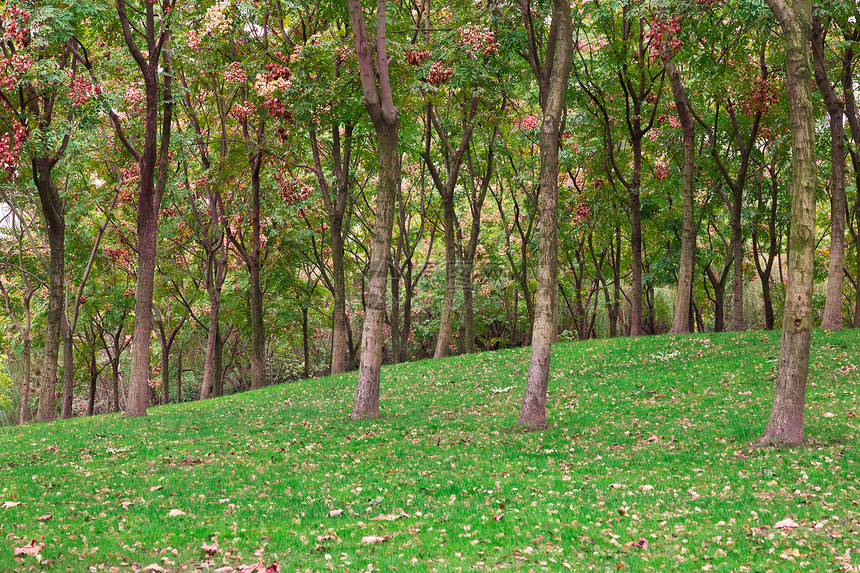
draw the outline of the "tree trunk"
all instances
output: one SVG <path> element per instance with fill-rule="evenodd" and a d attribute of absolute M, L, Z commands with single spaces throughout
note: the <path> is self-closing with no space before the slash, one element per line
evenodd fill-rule
<path fill-rule="evenodd" d="M 380 374 L 384 333 L 383 320 L 385 311 L 387 274 L 394 215 L 395 200 L 400 178 L 400 160 L 398 148 L 398 112 L 393 102 L 390 79 L 388 71 L 389 61 L 386 49 L 387 44 L 385 28 L 385 0 L 378 0 L 377 5 L 375 43 L 372 51 L 360 0 L 346 0 L 354 38 L 365 107 L 375 129 L 378 148 L 378 173 L 377 200 L 368 272 L 366 313 L 361 342 L 361 356 L 354 403 L 351 419 L 378 418 Z"/>
<path fill-rule="evenodd" d="M 40 157 L 32 160 L 33 177 L 45 218 L 49 247 L 49 267 L 48 304 L 40 386 L 39 404 L 36 416 L 36 421 L 51 421 L 56 419 L 56 391 L 59 351 L 61 342 L 64 284 L 64 246 L 65 224 L 64 208 L 51 172 L 52 162 L 49 158 Z"/>
<path fill-rule="evenodd" d="M 219 336 L 220 320 L 220 293 L 210 292 L 209 300 L 210 304 L 209 321 L 207 333 L 207 341 L 206 352 L 204 360 L 204 369 L 201 387 L 201 400 L 209 398 L 211 396 L 214 385 L 214 380 L 216 375 L 215 369 L 216 340 Z"/>
<path fill-rule="evenodd" d="M 74 391 L 74 373 L 73 334 L 71 331 L 71 327 L 66 318 L 65 313 L 61 316 L 63 335 L 63 387 L 61 411 L 61 418 L 66 419 L 71 418 L 73 414 L 72 410 Z"/>
<path fill-rule="evenodd" d="M 213 388 L 215 397 L 221 397 L 223 394 L 223 351 L 224 341 L 219 329 L 217 333 L 216 332 L 213 372 Z"/>
<path fill-rule="evenodd" d="M 815 211 L 816 155 L 813 122 L 812 75 L 809 50 L 812 7 L 810 0 L 794 0 L 789 8 L 784 0 L 766 0 L 782 28 L 786 46 L 786 79 L 792 134 L 792 178 L 790 251 L 780 354 L 773 406 L 765 432 L 755 445 L 789 446 L 802 444 L 804 437 L 803 419 L 810 350 L 812 322 L 813 261 L 815 243 Z"/>
<path fill-rule="evenodd" d="M 302 310 L 302 325 L 303 347 L 303 356 L 304 360 L 303 373 L 305 379 L 310 378 L 310 367 L 309 362 L 310 358 L 309 353 L 308 315 L 308 310 L 305 306 Z"/>
<path fill-rule="evenodd" d="M 456 256 L 456 247 L 454 222 L 453 187 L 449 193 L 442 192 L 441 203 L 443 215 L 444 238 L 445 244 L 445 286 L 443 295 L 439 329 L 433 358 L 447 357 L 449 353 L 452 338 L 454 307 L 454 297 L 457 285 Z"/>
<path fill-rule="evenodd" d="M 828 109 L 831 140 L 831 225 L 828 272 L 826 288 L 826 296 L 822 319 L 821 328 L 831 330 L 842 330 L 842 294 L 843 271 L 845 259 L 845 234 L 847 201 L 846 197 L 845 154 L 843 103 L 837 98 L 827 74 L 825 58 L 825 36 L 820 15 L 815 15 L 812 24 L 812 55 L 815 81 Z"/>
<path fill-rule="evenodd" d="M 665 65 L 672 89 L 675 106 L 682 127 L 684 152 L 682 189 L 683 205 L 681 248 L 676 305 L 670 334 L 681 334 L 690 332 L 690 308 L 695 260 L 696 238 L 696 230 L 694 218 L 695 195 L 695 130 L 684 86 L 674 60 L 668 59 Z M 668 50 L 668 43 L 664 49 Z"/>
<path fill-rule="evenodd" d="M 733 279 L 732 286 L 731 331 L 744 331 L 743 278 L 744 240 L 742 232 L 741 214 L 742 206 L 742 183 L 739 182 L 737 190 L 734 189 L 732 215 L 732 239 L 731 237 Z"/>
<path fill-rule="evenodd" d="M 535 303 L 535 320 L 532 333 L 532 344 L 525 390 L 518 424 L 530 428 L 542 428 L 546 426 L 546 400 L 551 358 L 551 347 L 557 333 L 558 278 L 557 273 L 558 249 L 558 167 L 561 121 L 564 109 L 573 48 L 571 8 L 568 0 L 553 0 L 551 27 L 557 29 L 557 37 L 552 39 L 555 53 L 548 55 L 552 60 L 545 97 L 541 98 L 544 115 L 541 126 L 540 143 L 540 203 L 539 254 Z"/>
<path fill-rule="evenodd" d="M 332 341 L 331 374 L 334 375 L 342 373 L 346 370 L 346 359 L 347 351 L 345 277 L 344 266 L 344 244 L 342 232 L 342 220 L 330 216 L 330 232 L 332 247 L 332 280 L 334 288 L 333 297 L 332 326 Z"/>
<path fill-rule="evenodd" d="M 22 425 L 26 423 L 29 413 L 28 401 L 30 392 L 31 382 L 31 370 L 32 366 L 30 333 L 28 328 L 27 331 L 22 333 L 23 337 L 23 348 L 22 352 L 23 370 L 23 377 L 20 415 L 19 416 L 19 423 Z M 24 312 L 26 313 L 25 320 L 28 320 L 29 314 L 29 304 L 25 304 Z"/>
<path fill-rule="evenodd" d="M 633 137 L 631 143 L 633 150 L 633 175 L 629 192 L 630 204 L 629 220 L 631 227 L 631 269 L 632 273 L 631 300 L 630 335 L 635 337 L 642 335 L 643 307 L 643 293 L 642 276 L 643 272 L 641 206 L 640 200 L 642 161 L 642 143 L 641 138 Z"/>
<path fill-rule="evenodd" d="M 177 403 L 182 403 L 182 353 L 180 347 L 180 352 L 177 358 L 177 376 L 176 380 L 177 396 Z"/>
<path fill-rule="evenodd" d="M 377 418 L 379 414 L 379 381 L 382 358 L 382 347 L 384 335 L 383 323 L 389 252 L 392 235 L 396 189 L 400 175 L 397 128 L 396 117 L 392 125 L 377 127 L 379 166 L 379 180 L 377 193 L 376 220 L 374 225 L 367 285 L 367 303 L 365 320 L 362 331 L 360 364 L 353 410 L 351 419 Z"/>
<path fill-rule="evenodd" d="M 97 365 L 97 357 L 95 344 L 93 342 L 90 359 L 90 373 L 89 398 L 87 408 L 87 416 L 94 416 L 94 405 L 97 387 L 97 383 L 99 372 Z"/>

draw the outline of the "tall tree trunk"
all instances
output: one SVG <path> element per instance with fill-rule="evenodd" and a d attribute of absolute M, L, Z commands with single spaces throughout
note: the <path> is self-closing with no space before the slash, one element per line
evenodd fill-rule
<path fill-rule="evenodd" d="M 21 405 L 19 419 L 19 424 L 26 424 L 29 414 L 29 408 L 28 404 L 31 385 L 32 353 L 29 327 L 22 332 L 23 340 L 22 360 L 23 362 L 23 379 L 21 395 Z M 26 301 L 24 307 L 25 317 L 25 321 L 29 323 L 29 301 Z"/>
<path fill-rule="evenodd" d="M 831 226 L 826 296 L 821 325 L 822 329 L 835 330 L 842 330 L 842 289 L 845 248 L 846 209 L 847 205 L 846 193 L 844 123 L 843 104 L 836 95 L 827 74 L 825 58 L 825 37 L 826 31 L 822 28 L 821 15 L 815 15 L 812 22 L 812 49 L 814 76 L 819 91 L 822 95 L 828 110 L 831 140 L 831 214 L 830 218 Z"/>
<path fill-rule="evenodd" d="M 49 247 L 49 267 L 48 304 L 40 386 L 39 404 L 36 416 L 36 421 L 50 421 L 56 419 L 56 392 L 59 352 L 61 342 L 64 284 L 64 249 L 65 221 L 64 208 L 51 172 L 54 161 L 44 157 L 39 157 L 32 160 L 33 177 L 39 196 L 46 224 Z"/>
<path fill-rule="evenodd" d="M 382 347 L 384 335 L 383 324 L 388 264 L 387 260 L 390 247 L 394 214 L 394 199 L 400 171 L 397 129 L 397 121 L 395 116 L 394 125 L 389 128 L 377 129 L 379 161 L 379 180 L 377 194 L 376 219 L 373 231 L 367 286 L 367 308 L 362 333 L 360 366 L 353 410 L 351 419 L 377 418 L 379 414 L 379 382 L 382 359 Z"/>
<path fill-rule="evenodd" d="M 216 350 L 216 341 L 219 336 L 220 322 L 220 293 L 210 292 L 209 300 L 210 304 L 209 321 L 207 332 L 207 340 L 206 351 L 204 361 L 204 369 L 201 387 L 201 400 L 209 398 L 214 387 L 214 380 L 216 376 L 215 360 Z"/>
<path fill-rule="evenodd" d="M 224 340 L 219 330 L 216 334 L 215 344 L 214 361 L 213 367 L 214 371 L 213 389 L 215 397 L 221 397 L 223 394 L 223 376 L 224 372 L 223 367 L 223 354 Z"/>
<path fill-rule="evenodd" d="M 642 163 L 642 140 L 640 136 L 631 138 L 631 143 L 633 150 L 633 173 L 629 190 L 630 207 L 629 218 L 631 229 L 631 272 L 632 276 L 631 295 L 630 335 L 635 337 L 642 335 L 643 309 L 643 287 L 642 278 L 643 272 L 642 239 L 641 204 L 640 200 Z M 639 124 L 641 120 L 634 119 L 634 130 L 636 134 L 640 132 Z"/>
<path fill-rule="evenodd" d="M 61 317 L 63 336 L 63 387 L 61 411 L 61 418 L 66 419 L 71 418 L 73 414 L 72 410 L 74 391 L 74 374 L 73 335 L 70 325 L 64 314 Z"/>
<path fill-rule="evenodd" d="M 332 253 L 332 282 L 334 287 L 333 298 L 332 323 L 332 341 L 331 374 L 334 375 L 342 373 L 346 370 L 347 344 L 346 304 L 345 287 L 344 256 L 344 246 L 342 224 L 342 218 L 329 218 Z"/>
<path fill-rule="evenodd" d="M 400 178 L 400 161 L 398 147 L 398 113 L 393 101 L 389 75 L 385 18 L 386 0 L 377 0 L 376 19 L 376 37 L 372 51 L 360 0 L 346 0 L 354 38 L 365 107 L 374 126 L 377 138 L 379 166 L 378 171 L 377 200 L 368 273 L 366 314 L 362 332 L 360 365 L 351 419 L 377 418 L 379 414 L 379 392 L 383 337 L 383 320 L 385 311 L 387 274 L 394 215 L 395 200 Z"/>
<path fill-rule="evenodd" d="M 553 0 L 552 21 L 547 58 L 551 63 L 543 76 L 536 74 L 539 84 L 543 84 L 541 101 L 544 115 L 541 126 L 540 143 L 540 203 L 539 254 L 535 303 L 535 317 L 529 366 L 524 394 L 518 424 L 530 428 L 542 428 L 546 426 L 546 396 L 548 385 L 552 344 L 557 334 L 558 277 L 557 273 L 558 251 L 558 164 L 561 127 L 573 48 L 571 7 L 568 0 Z M 524 18 L 530 21 L 531 14 L 523 14 Z"/>
<path fill-rule="evenodd" d="M 669 57 L 665 63 L 665 68 L 670 81 L 676 110 L 682 127 L 684 152 L 682 189 L 683 205 L 681 248 L 676 305 L 670 334 L 681 334 L 690 332 L 690 308 L 695 261 L 696 233 L 694 214 L 695 198 L 695 131 L 693 119 L 690 113 L 686 91 L 674 60 Z M 669 44 L 667 41 L 664 45 L 664 53 L 668 54 Z"/>
<path fill-rule="evenodd" d="M 441 203 L 443 215 L 443 220 L 445 251 L 445 284 L 440 319 L 439 329 L 435 347 L 434 358 L 439 358 L 448 356 L 451 344 L 453 327 L 454 303 L 454 297 L 456 289 L 457 276 L 456 267 L 456 247 L 454 218 L 453 189 L 451 189 L 451 194 L 442 193 Z"/>
<path fill-rule="evenodd" d="M 94 407 L 99 371 L 97 367 L 97 357 L 95 344 L 93 342 L 90 359 L 90 373 L 89 396 L 87 408 L 87 416 L 94 416 Z"/>
<path fill-rule="evenodd" d="M 809 49 L 812 11 L 811 0 L 793 0 L 790 6 L 783 0 L 766 0 L 781 26 L 786 46 L 786 83 L 791 123 L 792 145 L 792 179 L 790 251 L 780 354 L 773 406 L 766 429 L 756 445 L 770 445 L 785 446 L 802 444 L 804 437 L 804 424 L 803 420 L 812 328 L 813 257 L 815 244 L 815 211 L 816 155 L 813 122 L 812 75 Z"/>
<path fill-rule="evenodd" d="M 732 267 L 733 273 L 732 288 L 731 331 L 744 331 L 743 275 L 744 241 L 742 230 L 741 216 L 742 204 L 742 187 L 738 187 L 733 194 L 732 223 L 732 236 L 730 244 L 732 251 Z"/>
<path fill-rule="evenodd" d="M 310 378 L 310 367 L 309 362 L 310 358 L 309 353 L 308 313 L 307 307 L 302 307 L 302 325 L 303 347 L 303 374 L 305 379 Z"/>
<path fill-rule="evenodd" d="M 249 272 L 251 335 L 251 389 L 262 389 L 265 377 L 265 337 L 261 281 L 261 231 L 260 198 L 260 170 L 262 162 L 262 151 L 258 150 L 255 155 L 252 171 L 252 210 L 251 214 L 252 232 L 252 251 L 247 264 Z"/>

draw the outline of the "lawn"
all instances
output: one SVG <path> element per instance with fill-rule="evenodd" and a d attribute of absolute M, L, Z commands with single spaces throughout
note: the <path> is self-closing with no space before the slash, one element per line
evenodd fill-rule
<path fill-rule="evenodd" d="M 381 420 L 348 422 L 356 374 L 303 381 L 221 399 L 152 408 L 146 418 L 129 420 L 112 415 L 0 429 L 0 521 L 5 542 L 0 546 L 0 571 L 239 571 L 241 566 L 279 563 L 281 571 L 358 570 L 388 571 L 567 570 L 860 571 L 860 459 L 857 448 L 860 337 L 856 331 L 814 332 L 806 415 L 807 447 L 793 450 L 749 449 L 767 422 L 779 345 L 778 333 L 757 332 L 613 339 L 554 346 L 547 431 L 528 433 L 515 429 L 528 360 L 528 348 L 385 367 L 382 376 Z M 29 543 L 32 554 L 12 555 Z"/>

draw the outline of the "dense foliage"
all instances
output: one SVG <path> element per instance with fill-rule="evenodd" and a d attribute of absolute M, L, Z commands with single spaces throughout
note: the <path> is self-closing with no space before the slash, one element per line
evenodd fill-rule
<path fill-rule="evenodd" d="M 373 273 L 371 253 L 379 210 L 380 124 L 369 108 L 347 4 L 268 0 L 77 3 L 21 0 L 0 3 L 0 202 L 0 327 L 13 385 L 0 393 L 8 422 L 125 410 L 153 405 L 229 394 L 285 380 L 358 368 Z M 791 127 L 787 97 L 785 45 L 777 21 L 765 3 L 757 0 L 595 0 L 572 4 L 573 52 L 558 145 L 557 299 L 554 312 L 559 340 L 576 340 L 666 332 L 770 329 L 781 326 L 790 235 Z M 386 363 L 528 345 L 535 325 L 541 194 L 541 142 L 545 100 L 541 62 L 552 49 L 552 2 L 389 3 L 383 15 L 390 95 L 396 114 L 396 186 L 382 315 L 382 359 Z M 833 2 L 814 7 L 817 173 L 813 322 L 831 329 L 860 326 L 860 140 L 854 60 L 860 35 L 854 2 Z M 365 11 L 371 37 L 381 22 Z"/>

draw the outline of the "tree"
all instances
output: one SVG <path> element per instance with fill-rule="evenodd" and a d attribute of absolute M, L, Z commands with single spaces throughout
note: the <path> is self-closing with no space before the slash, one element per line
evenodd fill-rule
<path fill-rule="evenodd" d="M 540 150 L 540 210 L 539 255 L 535 301 L 535 321 L 533 329 L 530 359 L 525 391 L 518 424 L 531 428 L 541 428 L 546 426 L 546 395 L 550 369 L 551 347 L 557 335 L 558 313 L 558 170 L 560 137 L 573 49 L 572 38 L 572 16 L 569 0 L 554 0 L 552 6 L 552 18 L 546 44 L 540 54 L 537 41 L 538 36 L 529 2 L 522 4 L 522 15 L 528 36 L 529 48 L 525 53 L 539 86 L 541 107 L 544 114 L 541 125 Z"/>
<path fill-rule="evenodd" d="M 142 9 L 135 8 L 133 13 L 143 16 L 143 23 L 133 23 L 127 13 L 126 0 L 116 0 L 115 4 L 126 45 L 138 68 L 144 82 L 145 114 L 143 125 L 142 149 L 138 149 L 132 140 L 127 137 L 117 113 L 111 109 L 110 119 L 119 139 L 136 162 L 139 170 L 139 183 L 137 203 L 137 243 L 138 267 L 135 291 L 132 359 L 129 381 L 129 394 L 125 412 L 127 418 L 146 415 L 150 370 L 150 337 L 153 319 L 152 310 L 159 211 L 169 174 L 169 146 L 172 124 L 173 99 L 171 89 L 172 77 L 169 45 L 172 3 L 166 0 L 157 5 L 152 2 L 144 2 Z M 145 48 L 139 45 L 135 35 L 141 35 Z M 161 129 L 159 134 L 159 115 L 161 120 Z"/>
<path fill-rule="evenodd" d="M 376 0 L 376 37 L 371 45 L 360 0 L 346 0 L 353 33 L 364 102 L 367 111 L 376 132 L 379 170 L 377 190 L 376 217 L 373 230 L 367 285 L 367 304 L 361 344 L 361 356 L 352 419 L 376 418 L 379 414 L 379 390 L 382 349 L 388 263 L 394 216 L 395 199 L 400 177 L 400 164 L 398 148 L 398 112 L 393 101 L 387 50 L 386 25 L 386 0 Z"/>
<path fill-rule="evenodd" d="M 783 315 L 783 324 L 779 362 L 772 410 L 763 436 L 756 442 L 757 446 L 789 446 L 802 444 L 804 439 L 803 419 L 811 340 L 812 317 L 813 261 L 815 242 L 815 217 L 816 153 L 813 124 L 812 69 L 809 50 L 812 21 L 812 2 L 808 0 L 765 0 L 782 28 L 786 54 L 786 84 L 791 122 L 792 148 L 792 176 L 790 245 L 788 265 L 788 278 Z"/>

